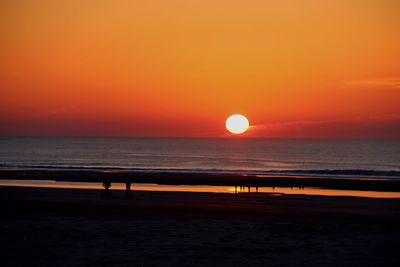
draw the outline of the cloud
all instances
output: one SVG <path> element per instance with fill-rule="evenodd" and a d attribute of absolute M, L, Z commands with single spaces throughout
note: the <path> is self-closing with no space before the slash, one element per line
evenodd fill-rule
<path fill-rule="evenodd" d="M 391 77 L 381 78 L 371 79 L 357 80 L 353 80 L 345 81 L 343 82 L 347 85 L 366 86 L 370 87 L 375 86 L 381 86 L 393 88 L 400 89 L 400 76 L 395 76 L 397 77 Z"/>
<path fill-rule="evenodd" d="M 288 138 L 373 138 L 396 139 L 400 138 L 400 114 L 388 114 L 388 115 L 364 117 L 355 117 L 347 119 L 337 120 L 311 120 L 270 123 L 258 125 L 254 125 L 251 130 L 252 136 L 257 137 Z"/>

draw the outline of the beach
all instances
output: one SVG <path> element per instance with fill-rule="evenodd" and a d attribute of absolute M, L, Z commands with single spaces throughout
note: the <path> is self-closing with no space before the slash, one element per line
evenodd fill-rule
<path fill-rule="evenodd" d="M 400 178 L 396 177 L 374 176 L 357 176 L 357 174 L 341 176 L 334 172 L 327 176 L 317 175 L 261 175 L 237 173 L 196 172 L 180 171 L 170 171 L 148 170 L 134 171 L 106 168 L 108 169 L 56 168 L 40 168 L 38 169 L 0 169 L 0 180 L 13 180 L 22 182 L 25 180 L 39 180 L 62 182 L 69 182 L 73 183 L 80 182 L 98 184 L 102 183 L 107 179 L 112 183 L 125 183 L 129 181 L 133 183 L 171 185 L 196 185 L 244 187 L 249 187 L 253 188 L 260 187 L 309 187 L 327 189 L 391 192 L 400 192 Z"/>
<path fill-rule="evenodd" d="M 400 233 L 400 199 L 391 199 L 286 195 L 260 193 L 240 194 L 134 191 L 131 199 L 126 199 L 123 191 L 114 191 L 111 199 L 101 199 L 99 190 L 26 188 L 22 187 L 0 187 L 0 198 L 2 214 L 1 227 L 1 254 L 6 266 L 177 266 L 232 266 L 253 265 L 286 266 L 397 266 L 399 261 L 398 253 Z"/>
<path fill-rule="evenodd" d="M 400 0 L 256 1 L 71 1 L 3 0 L 0 5 L 0 232 L 0 267 L 127 266 L 243 266 L 372 267 L 400 265 Z"/>
<path fill-rule="evenodd" d="M 306 141 L 198 139 L 90 138 L 28 138 L 0 138 L 0 208 L 1 212 L 0 233 L 2 266 L 292 266 L 399 266 L 400 214 L 400 172 L 398 158 L 398 142 L 352 141 Z M 101 198 L 104 184 L 111 185 L 112 198 Z M 124 190 L 127 184 L 132 185 L 132 198 L 126 198 Z"/>

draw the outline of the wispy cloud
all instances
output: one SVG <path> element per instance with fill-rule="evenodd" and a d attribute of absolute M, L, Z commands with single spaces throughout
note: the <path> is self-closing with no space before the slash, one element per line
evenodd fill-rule
<path fill-rule="evenodd" d="M 251 130 L 253 136 L 274 137 L 305 138 L 360 138 L 400 138 L 400 114 L 387 114 L 385 115 L 360 117 L 356 117 L 339 120 L 323 120 L 317 121 L 309 120 L 280 122 L 254 125 Z"/>
<path fill-rule="evenodd" d="M 395 88 L 400 89 L 400 76 L 395 76 L 397 77 L 390 77 L 380 78 L 370 79 L 354 80 L 344 81 L 344 83 L 348 85 L 369 86 L 381 86 Z"/>

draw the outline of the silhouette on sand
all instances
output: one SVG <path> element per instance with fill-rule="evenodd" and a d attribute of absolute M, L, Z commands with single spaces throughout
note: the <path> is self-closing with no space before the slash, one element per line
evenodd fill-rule
<path fill-rule="evenodd" d="M 111 183 L 109 175 L 106 174 L 103 181 L 104 190 L 101 193 L 101 198 L 110 198 L 112 197 L 112 193 L 110 189 L 111 187 Z"/>
<path fill-rule="evenodd" d="M 125 194 L 126 198 L 130 198 L 132 197 L 131 184 L 131 180 L 130 182 L 128 175 L 126 178 L 126 189 Z"/>

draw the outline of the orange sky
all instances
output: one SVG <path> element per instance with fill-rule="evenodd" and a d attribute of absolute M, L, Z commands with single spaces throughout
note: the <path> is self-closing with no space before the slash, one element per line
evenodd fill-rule
<path fill-rule="evenodd" d="M 227 116 L 233 113 L 241 113 L 247 116 L 253 126 L 246 135 L 250 137 L 337 138 L 400 138 L 400 0 L 360 0 L 248 1 L 174 0 L 166 1 L 36 0 L 0 1 L 0 135 L 62 135 L 193 136 L 216 137 L 227 136 L 224 123 Z"/>

